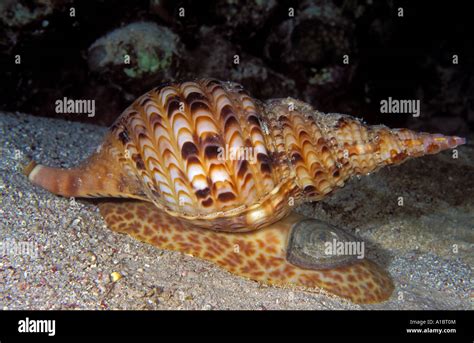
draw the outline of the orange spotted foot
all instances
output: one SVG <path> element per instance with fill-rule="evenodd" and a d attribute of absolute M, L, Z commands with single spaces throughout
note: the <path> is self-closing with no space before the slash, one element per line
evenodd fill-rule
<path fill-rule="evenodd" d="M 139 240 L 167 250 L 176 250 L 203 259 L 208 260 L 235 274 L 264 283 L 281 286 L 303 287 L 307 290 L 317 291 L 323 289 L 328 292 L 350 300 L 355 303 L 372 303 L 381 302 L 389 298 L 394 287 L 388 273 L 368 259 L 344 256 L 329 256 L 317 252 L 318 241 L 332 240 L 337 231 L 324 230 L 320 222 L 306 219 L 302 216 L 294 213 L 278 222 L 259 230 L 243 233 L 235 233 L 219 232 L 192 227 L 161 211 L 151 203 L 140 201 L 100 202 L 99 208 L 109 228 L 122 233 L 126 233 Z M 344 239 L 339 231 L 337 239 Z"/>

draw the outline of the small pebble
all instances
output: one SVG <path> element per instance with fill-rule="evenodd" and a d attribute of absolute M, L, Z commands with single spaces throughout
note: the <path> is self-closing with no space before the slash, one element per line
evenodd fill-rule
<path fill-rule="evenodd" d="M 112 272 L 110 275 L 112 282 L 115 282 L 121 279 L 122 277 L 123 276 L 119 273 L 117 272 Z"/>

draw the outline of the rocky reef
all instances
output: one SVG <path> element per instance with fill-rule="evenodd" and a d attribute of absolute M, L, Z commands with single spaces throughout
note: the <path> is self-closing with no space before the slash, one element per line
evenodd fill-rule
<path fill-rule="evenodd" d="M 472 82 L 472 64 L 467 61 L 473 54 L 472 45 L 465 44 L 467 30 L 463 29 L 465 12 L 461 8 L 432 5 L 427 9 L 414 4 L 398 5 L 392 2 L 377 2 L 369 0 L 240 1 L 214 0 L 210 2 L 157 0 L 130 2 L 111 0 L 96 2 L 83 2 L 71 0 L 5 0 L 0 3 L 0 45 L 5 76 L 0 84 L 0 109 L 25 112 L 43 116 L 63 117 L 54 111 L 54 101 L 65 96 L 82 99 L 95 99 L 98 111 L 95 119 L 73 116 L 65 118 L 105 125 L 110 124 L 131 101 L 155 85 L 164 82 L 207 76 L 241 83 L 258 99 L 292 96 L 303 100 L 324 111 L 361 114 L 366 120 L 398 126 L 429 129 L 449 134 L 466 133 L 474 120 Z M 379 101 L 390 96 L 422 100 L 423 121 L 405 116 L 381 116 Z M 453 23 L 439 26 L 440 19 L 447 23 L 451 18 Z M 14 63 L 17 56 L 23 58 L 20 64 Z M 423 16 L 424 25 L 419 25 L 419 16 Z M 405 13 L 400 17 L 400 7 Z M 452 61 L 457 55 L 458 63 Z"/>

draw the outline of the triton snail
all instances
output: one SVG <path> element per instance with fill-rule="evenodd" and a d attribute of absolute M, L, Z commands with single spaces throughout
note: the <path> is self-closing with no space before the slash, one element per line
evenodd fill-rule
<path fill-rule="evenodd" d="M 98 203 L 100 210 L 110 229 L 125 233 L 163 249 L 176 250 L 213 262 L 232 273 L 264 283 L 283 286 L 299 286 L 309 290 L 323 290 L 358 303 L 373 303 L 389 299 L 394 287 L 389 274 L 371 260 L 350 255 L 324 254 L 323 242 L 335 240 L 351 244 L 357 239 L 350 234 L 315 219 L 309 219 L 292 211 L 298 204 L 322 199 L 344 184 L 351 176 L 367 174 L 387 165 L 399 164 L 410 158 L 439 152 L 466 143 L 463 138 L 416 132 L 405 129 L 390 129 L 384 126 L 367 126 L 360 120 L 347 115 L 321 113 L 305 103 L 291 98 L 274 99 L 263 102 L 254 99 L 238 84 L 208 79 L 201 79 L 196 81 L 161 85 L 140 97 L 129 106 L 116 121 L 95 153 L 78 167 L 67 169 L 52 168 L 31 162 L 23 170 L 32 183 L 61 196 L 108 198 Z M 241 149 L 252 152 L 247 158 L 225 151 Z M 116 201 L 110 198 L 129 198 Z"/>

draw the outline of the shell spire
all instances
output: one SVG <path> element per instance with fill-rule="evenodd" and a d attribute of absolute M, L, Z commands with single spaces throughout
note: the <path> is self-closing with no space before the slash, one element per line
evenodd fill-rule
<path fill-rule="evenodd" d="M 422 132 L 416 132 L 406 129 L 396 129 L 390 130 L 390 134 L 386 136 L 385 146 L 381 147 L 381 151 L 385 151 L 385 162 L 388 164 L 397 164 L 404 161 L 407 158 L 435 154 L 442 151 L 455 148 L 466 143 L 465 138 L 454 136 L 445 136 L 441 134 L 433 134 Z M 382 128 L 384 132 L 387 128 Z"/>
<path fill-rule="evenodd" d="M 291 98 L 268 100 L 265 106 L 266 116 L 271 138 L 275 147 L 270 153 L 278 158 L 279 164 L 289 175 L 293 175 L 301 193 L 303 201 L 320 200 L 337 188 L 342 187 L 347 179 L 355 175 L 365 175 L 375 171 L 384 166 L 399 164 L 410 158 L 433 154 L 465 144 L 465 138 L 438 134 L 420 133 L 406 129 L 391 129 L 382 125 L 369 126 L 357 118 L 342 114 L 319 112 L 306 103 Z"/>
<path fill-rule="evenodd" d="M 355 174 L 365 174 L 387 165 L 398 165 L 413 157 L 419 157 L 438 153 L 444 150 L 451 149 L 466 143 L 465 139 L 457 136 L 445 136 L 441 134 L 432 134 L 424 132 L 416 132 L 405 128 L 395 129 L 391 129 L 382 125 L 368 126 L 354 118 L 342 117 L 336 124 L 335 135 L 338 141 L 337 147 L 341 146 L 340 139 L 344 140 L 343 146 L 345 156 L 349 158 L 352 169 Z"/>

